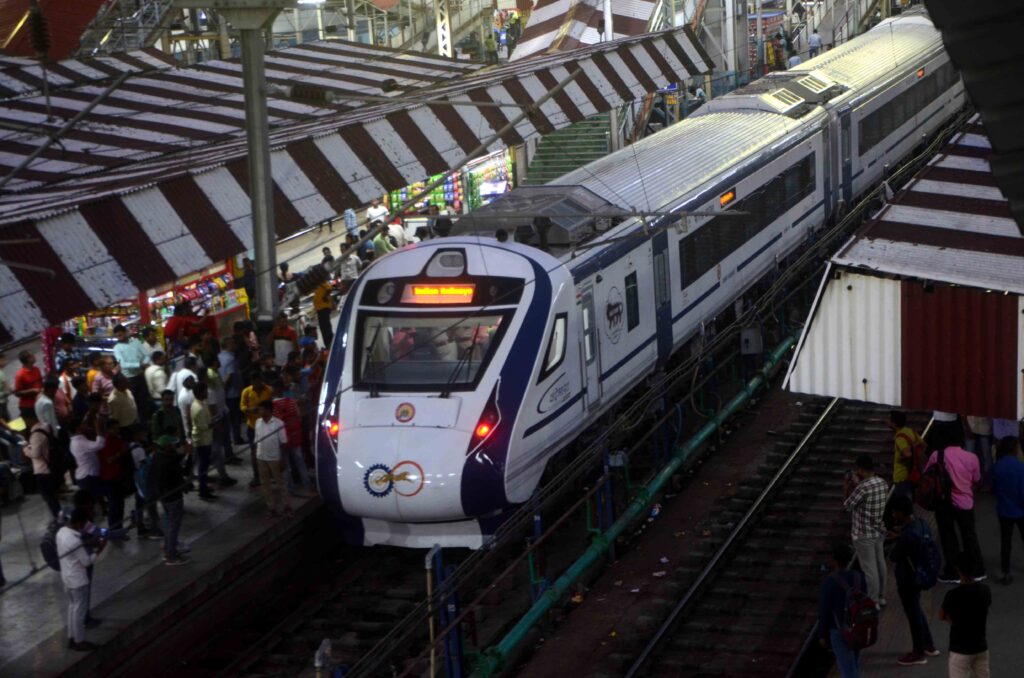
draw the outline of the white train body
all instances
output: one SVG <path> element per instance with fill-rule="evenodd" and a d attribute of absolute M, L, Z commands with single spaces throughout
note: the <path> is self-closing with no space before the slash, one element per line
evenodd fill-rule
<path fill-rule="evenodd" d="M 878 183 L 890 167 L 963 107 L 963 90 L 932 24 L 919 13 L 886 21 L 871 31 L 788 72 L 774 74 L 703 106 L 695 116 L 544 186 L 520 188 L 475 214 L 500 214 L 495 220 L 479 220 L 476 234 L 428 241 L 381 258 L 361 276 L 345 302 L 321 397 L 317 447 L 319 489 L 349 540 L 365 544 L 481 546 L 509 508 L 531 497 L 550 457 L 685 344 L 699 329 L 860 193 Z M 528 228 L 537 213 L 552 215 L 546 248 L 494 239 L 495 223 Z M 711 216 L 647 220 L 648 231 L 632 216 L 604 230 L 579 213 L 616 211 L 701 212 Z M 730 211 L 748 212 L 749 217 L 712 216 Z M 528 218 L 506 216 L 520 209 Z"/>

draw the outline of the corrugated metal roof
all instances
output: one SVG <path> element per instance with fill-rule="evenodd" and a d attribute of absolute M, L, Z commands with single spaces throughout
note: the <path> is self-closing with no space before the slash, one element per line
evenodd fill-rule
<path fill-rule="evenodd" d="M 37 239 L 36 244 L 0 247 L 0 260 L 52 268 L 56 277 L 19 268 L 0 267 L 0 343 L 26 336 L 45 326 L 170 281 L 190 259 L 195 265 L 231 256 L 251 246 L 247 156 L 239 76 L 224 61 L 215 66 L 174 70 L 130 78 L 58 145 L 52 147 L 0 196 L 0 220 L 6 237 Z M 274 125 L 270 133 L 276 233 L 282 237 L 395 189 L 449 169 L 578 67 L 583 72 L 565 89 L 491 145 L 495 150 L 553 130 L 703 71 L 709 66 L 690 29 L 680 29 L 613 42 L 467 74 L 478 67 L 425 56 L 404 57 L 384 49 L 376 60 L 366 46 L 333 43 L 306 45 L 271 55 L 281 72 L 280 59 L 316 53 L 316 58 L 367 64 L 364 73 L 374 73 L 374 84 L 353 83 L 351 70 L 309 65 L 309 76 L 337 78 L 337 88 L 383 93 L 384 66 L 393 71 L 408 62 L 403 88 L 416 79 L 430 84 L 406 93 L 395 102 L 342 111 L 312 107 L 273 97 L 269 104 Z M 0 163 L 10 169 L 42 141 L 38 133 L 0 134 Z M 67 117 L 94 99 L 100 85 L 55 92 L 54 105 Z M 0 116 L 23 121 L 29 114 L 42 129 L 39 100 L 32 98 L 0 103 Z M 499 107 L 450 104 L 454 102 L 501 103 Z M 63 294 L 47 295 L 58 284 Z M 290 72 L 300 82 L 306 76 Z"/>
<path fill-rule="evenodd" d="M 986 160 L 991 149 L 977 115 L 963 131 L 834 256 L 787 375 L 787 388 L 799 392 L 872 401 L 905 408 L 942 410 L 975 415 L 1024 419 L 1024 241 L 1009 218 L 1007 203 L 997 189 Z"/>
<path fill-rule="evenodd" d="M 991 151 L 977 115 L 967 131 L 955 137 L 941 153 L 877 214 L 875 218 L 832 258 L 837 265 L 891 274 L 1024 294 L 1024 240 L 1010 215 L 1007 202 L 996 186 L 987 159 Z"/>
<path fill-rule="evenodd" d="M 603 0 L 539 0 L 532 11 L 511 59 L 515 61 L 549 52 L 568 50 L 600 42 L 599 23 L 603 18 Z M 654 0 L 617 0 L 613 5 L 613 31 L 615 39 L 646 33 L 656 4 Z"/>
<path fill-rule="evenodd" d="M 1010 205 L 1010 210 L 1023 234 L 1024 232 L 1024 95 L 1019 85 L 1024 79 L 1024 48 L 1020 39 L 1024 32 L 1024 14 L 1021 10 L 1021 3 L 1002 0 L 975 0 L 969 3 L 958 0 L 927 0 L 928 9 L 937 27 L 941 29 L 945 45 L 952 61 L 960 70 L 967 90 L 975 106 L 980 110 L 996 152 L 992 158 L 993 172 Z"/>
<path fill-rule="evenodd" d="M 113 76 L 126 72 L 138 74 L 176 67 L 180 63 L 158 49 L 146 49 L 100 56 L 86 59 L 69 59 L 48 63 L 46 69 L 46 82 L 55 93 L 65 88 L 109 80 Z M 14 56 L 0 56 L 0 100 L 39 94 L 43 83 L 43 69 L 38 60 L 34 58 Z"/>

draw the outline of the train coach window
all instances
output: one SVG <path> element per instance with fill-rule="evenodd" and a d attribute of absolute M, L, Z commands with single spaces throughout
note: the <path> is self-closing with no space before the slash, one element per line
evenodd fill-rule
<path fill-rule="evenodd" d="M 893 133 L 906 122 L 914 117 L 955 84 L 958 78 L 952 63 L 948 62 L 941 67 L 915 82 L 912 86 L 861 118 L 858 128 L 858 152 L 862 156 Z"/>
<path fill-rule="evenodd" d="M 625 277 L 625 285 L 627 328 L 627 332 L 631 331 L 639 325 L 639 321 L 638 287 L 637 280 L 637 273 L 633 272 Z"/>
<path fill-rule="evenodd" d="M 565 356 L 566 338 L 567 314 L 561 313 L 556 315 L 545 356 L 545 361 L 538 382 L 545 380 L 555 370 L 560 366 Z"/>

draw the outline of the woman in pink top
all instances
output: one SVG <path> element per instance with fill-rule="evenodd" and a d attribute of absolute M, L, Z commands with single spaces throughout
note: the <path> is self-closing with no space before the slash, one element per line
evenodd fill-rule
<path fill-rule="evenodd" d="M 977 456 L 963 449 L 963 432 L 945 431 L 934 441 L 938 451 L 933 452 L 926 465 L 925 470 L 938 463 L 940 451 L 943 457 L 943 464 L 950 478 L 952 487 L 950 499 L 936 507 L 935 517 L 943 553 L 944 565 L 938 580 L 945 583 L 957 583 L 959 579 L 953 566 L 960 551 L 969 553 L 976 568 L 974 575 L 977 581 L 986 577 L 975 525 L 974 508 L 974 487 L 982 480 Z"/>

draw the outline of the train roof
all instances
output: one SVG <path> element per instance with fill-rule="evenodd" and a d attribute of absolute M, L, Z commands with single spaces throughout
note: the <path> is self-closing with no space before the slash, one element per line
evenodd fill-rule
<path fill-rule="evenodd" d="M 790 69 L 788 73 L 820 72 L 832 80 L 854 90 L 865 88 L 881 80 L 888 79 L 898 67 L 919 62 L 921 57 L 943 49 L 941 35 L 924 12 L 919 11 L 885 20 L 856 39 L 838 46 Z"/>
<path fill-rule="evenodd" d="M 825 111 L 820 105 L 843 93 L 856 93 L 916 67 L 923 59 L 942 51 L 941 35 L 923 12 L 915 12 L 886 21 L 858 38 L 785 72 L 775 73 L 707 103 L 697 114 L 633 144 L 568 173 L 544 186 L 523 186 L 458 220 L 456 233 L 476 233 L 523 228 L 545 231 L 545 246 L 570 252 L 573 247 L 603 235 L 619 235 L 636 226 L 638 220 L 629 217 L 678 209 L 681 199 L 723 178 L 765 155 L 778 152 L 816 131 L 824 121 Z"/>

